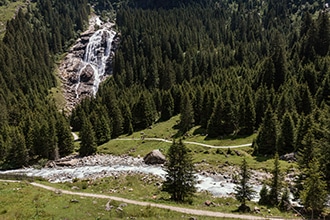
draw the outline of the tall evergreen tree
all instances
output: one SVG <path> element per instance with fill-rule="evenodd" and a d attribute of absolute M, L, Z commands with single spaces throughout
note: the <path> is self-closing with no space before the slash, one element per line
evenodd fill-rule
<path fill-rule="evenodd" d="M 73 152 L 74 148 L 73 139 L 70 129 L 69 125 L 66 119 L 63 115 L 59 115 L 58 119 L 57 117 L 56 127 L 57 139 L 57 143 L 60 157 L 61 156 L 65 156 Z"/>
<path fill-rule="evenodd" d="M 251 175 L 248 169 L 248 166 L 245 158 L 243 158 L 242 163 L 240 169 L 240 174 L 241 178 L 239 182 L 235 187 L 234 189 L 235 191 L 235 196 L 237 200 L 241 203 L 241 205 L 238 209 L 243 211 L 247 210 L 246 201 L 250 201 L 253 197 L 254 193 L 252 186 L 250 186 L 248 182 L 250 178 Z"/>
<path fill-rule="evenodd" d="M 272 181 L 270 186 L 269 197 L 269 201 L 271 205 L 275 205 L 275 206 L 279 204 L 280 195 L 282 184 L 282 179 L 280 171 L 279 157 L 278 153 L 276 153 L 274 159 L 274 167 L 272 171 Z"/>
<path fill-rule="evenodd" d="M 256 114 L 254 104 L 252 97 L 252 92 L 250 88 L 246 85 L 244 89 L 243 96 L 243 102 L 240 106 L 240 116 L 239 114 L 240 120 L 240 134 L 246 135 L 250 135 L 253 134 L 256 121 Z"/>
<path fill-rule="evenodd" d="M 162 105 L 161 116 L 161 120 L 165 121 L 169 119 L 173 116 L 174 112 L 174 101 L 172 96 L 170 92 L 169 91 L 165 91 L 162 97 Z"/>
<path fill-rule="evenodd" d="M 7 143 L 9 144 L 9 148 L 8 153 L 6 160 L 10 168 L 19 168 L 23 166 L 28 165 L 27 164 L 29 160 L 28 152 L 25 143 L 25 139 L 23 134 L 18 128 L 14 127 L 11 127 L 9 131 L 9 138 Z"/>
<path fill-rule="evenodd" d="M 186 146 L 185 146 L 181 140 L 177 143 L 174 141 L 170 147 L 167 155 L 168 160 L 165 164 L 164 170 L 166 171 L 166 178 L 164 182 L 163 181 L 163 186 L 162 190 L 169 193 L 174 201 L 179 202 L 183 202 L 190 198 L 196 191 L 195 185 L 196 183 L 195 171 L 191 156 Z"/>
<path fill-rule="evenodd" d="M 263 122 L 259 130 L 258 137 L 257 135 L 256 143 L 258 147 L 258 149 L 256 149 L 259 154 L 273 155 L 276 151 L 277 128 L 277 122 L 276 117 L 273 112 L 271 106 L 268 106 L 264 117 Z"/>
<path fill-rule="evenodd" d="M 133 115 L 134 127 L 137 129 L 143 129 L 149 127 L 154 122 L 155 118 L 155 113 L 153 101 L 148 93 L 143 92 L 140 96 L 136 104 L 134 105 L 133 110 Z"/>
<path fill-rule="evenodd" d="M 225 132 L 221 129 L 224 128 L 220 125 L 222 125 L 222 117 L 223 105 L 222 98 L 218 98 L 215 105 L 214 110 L 210 118 L 207 128 L 208 137 L 213 138 L 215 138 L 223 134 Z"/>
<path fill-rule="evenodd" d="M 180 123 L 179 127 L 180 130 L 183 134 L 190 130 L 193 127 L 194 123 L 194 114 L 192 104 L 188 94 L 186 94 L 183 99 L 181 108 Z"/>
<path fill-rule="evenodd" d="M 96 153 L 97 149 L 97 145 L 94 131 L 91 123 L 89 119 L 87 118 L 84 119 L 82 123 L 82 128 L 80 132 L 80 136 L 81 140 L 79 151 L 79 155 L 83 157 L 84 156 L 88 156 L 93 154 Z"/>
<path fill-rule="evenodd" d="M 300 194 L 300 198 L 306 209 L 311 211 L 311 219 L 314 219 L 314 214 L 319 214 L 324 209 L 328 194 L 326 188 L 326 184 L 324 180 L 323 181 L 323 176 L 319 169 L 319 164 L 315 157 L 309 163 L 308 167 L 309 167 L 305 172 L 307 177 L 305 181 L 303 183 L 303 189 Z"/>
<path fill-rule="evenodd" d="M 294 124 L 291 115 L 287 111 L 283 117 L 283 120 L 280 128 L 280 132 L 279 137 L 277 141 L 277 149 L 279 154 L 281 155 L 295 151 L 294 150 L 294 136 L 295 138 L 294 129 Z"/>

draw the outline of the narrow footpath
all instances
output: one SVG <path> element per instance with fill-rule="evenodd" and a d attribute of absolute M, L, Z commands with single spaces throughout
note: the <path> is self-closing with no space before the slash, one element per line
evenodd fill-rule
<path fill-rule="evenodd" d="M 227 218 L 239 219 L 254 220 L 282 220 L 282 218 L 276 217 L 263 217 L 248 215 L 244 215 L 218 212 L 194 209 L 178 207 L 173 206 L 154 203 L 140 201 L 128 199 L 100 194 L 90 193 L 75 192 L 67 190 L 64 190 L 49 186 L 34 182 L 30 183 L 30 184 L 36 187 L 42 188 L 50 191 L 59 192 L 59 191 L 64 194 L 80 196 L 87 197 L 97 198 L 113 200 L 130 204 L 142 206 L 149 206 L 179 212 L 191 215 L 206 216 L 212 217 Z M 0 181 L 5 182 L 19 182 L 21 181 L 5 180 L 0 180 Z"/>
<path fill-rule="evenodd" d="M 210 148 L 221 149 L 225 149 L 232 148 L 230 149 L 237 148 L 248 147 L 252 146 L 252 143 L 245 144 L 232 146 L 217 146 L 206 144 L 196 142 L 186 141 L 181 141 L 184 143 L 189 144 L 202 146 Z M 174 142 L 171 140 L 160 138 L 143 138 L 143 140 L 151 141 L 157 141 L 169 143 L 170 143 Z M 115 140 L 127 141 L 138 140 L 142 140 L 141 138 L 118 138 Z"/>

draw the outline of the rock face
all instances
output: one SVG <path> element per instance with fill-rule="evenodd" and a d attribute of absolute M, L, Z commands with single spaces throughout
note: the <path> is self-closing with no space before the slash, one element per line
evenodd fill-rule
<path fill-rule="evenodd" d="M 157 164 L 164 164 L 166 160 L 165 156 L 158 150 L 153 150 L 153 151 L 147 154 L 143 159 L 146 164 L 152 164 L 150 165 Z"/>
<path fill-rule="evenodd" d="M 114 56 L 114 51 L 118 48 L 120 35 L 113 31 L 111 27 L 115 24 L 109 23 L 103 23 L 97 16 L 93 16 L 90 20 L 89 29 L 82 33 L 79 38 L 58 67 L 58 74 L 62 82 L 62 88 L 66 103 L 65 111 L 70 112 L 83 98 L 95 95 L 98 89 L 99 84 L 112 74 L 112 63 Z M 97 25 L 101 29 L 94 30 Z"/>

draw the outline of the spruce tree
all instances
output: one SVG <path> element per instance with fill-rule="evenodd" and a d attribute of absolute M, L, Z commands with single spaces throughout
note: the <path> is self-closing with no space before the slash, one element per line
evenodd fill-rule
<path fill-rule="evenodd" d="M 306 209 L 311 211 L 311 219 L 313 219 L 314 215 L 314 214 L 318 214 L 321 213 L 325 206 L 325 201 L 326 203 L 328 194 L 327 192 L 327 187 L 326 183 L 323 179 L 323 175 L 319 170 L 319 164 L 316 158 L 313 158 L 309 163 L 308 167 L 310 167 L 304 171 L 307 177 L 303 182 L 303 189 L 300 193 L 300 198 Z"/>
<path fill-rule="evenodd" d="M 179 128 L 180 130 L 183 134 L 190 130 L 193 127 L 194 123 L 194 114 L 192 104 L 188 94 L 186 94 L 183 99 L 181 109 L 180 121 Z"/>
<path fill-rule="evenodd" d="M 277 142 L 277 147 L 278 153 L 281 155 L 288 153 L 294 152 L 294 136 L 295 138 L 294 129 L 294 124 L 291 116 L 287 111 L 283 117 L 283 119 L 280 130 L 279 138 Z"/>
<path fill-rule="evenodd" d="M 272 155 L 275 153 L 276 149 L 277 130 L 276 125 L 277 122 L 276 117 L 273 112 L 271 106 L 269 105 L 267 109 L 264 117 L 263 122 L 259 130 L 258 137 L 257 135 L 256 143 L 258 147 L 257 152 L 260 154 L 268 155 Z"/>
<path fill-rule="evenodd" d="M 29 158 L 28 152 L 25 143 L 25 139 L 23 133 L 17 127 L 13 127 L 9 129 L 9 134 L 8 141 L 9 147 L 8 154 L 6 160 L 10 168 L 19 168 L 28 164 Z"/>
<path fill-rule="evenodd" d="M 171 199 L 177 202 L 183 202 L 190 198 L 196 191 L 195 185 L 196 183 L 195 171 L 192 159 L 187 147 L 183 144 L 181 140 L 177 143 L 174 141 L 170 147 L 167 154 L 167 161 L 164 168 L 166 175 L 162 190 L 169 193 L 171 195 Z"/>
<path fill-rule="evenodd" d="M 240 134 L 246 135 L 250 135 L 253 134 L 256 121 L 256 114 L 254 104 L 252 97 L 252 93 L 251 88 L 246 85 L 243 94 L 243 102 L 240 106 L 240 116 L 239 114 L 240 120 Z"/>
<path fill-rule="evenodd" d="M 95 133 L 93 129 L 92 125 L 89 119 L 87 118 L 85 118 L 82 123 L 82 128 L 80 132 L 80 136 L 81 140 L 79 151 L 79 155 L 83 157 L 86 156 L 92 155 L 92 154 L 96 153 L 97 147 L 96 139 L 95 137 Z"/>
<path fill-rule="evenodd" d="M 174 112 L 174 101 L 172 96 L 170 92 L 169 91 L 165 91 L 162 97 L 162 101 L 161 116 L 161 120 L 164 121 L 168 120 L 169 119 L 173 116 Z"/>
<path fill-rule="evenodd" d="M 221 121 L 222 119 L 223 103 L 221 98 L 218 98 L 215 105 L 214 110 L 211 116 L 207 127 L 207 131 L 208 137 L 213 138 L 215 138 L 223 134 L 225 132 L 222 130 Z"/>
<path fill-rule="evenodd" d="M 240 174 L 241 178 L 237 185 L 236 185 L 234 189 L 235 191 L 235 196 L 237 200 L 241 203 L 241 207 L 240 205 L 239 210 L 244 212 L 245 211 L 250 209 L 246 206 L 246 201 L 250 201 L 253 197 L 254 193 L 252 186 L 248 185 L 250 184 L 248 183 L 251 175 L 249 169 L 248 171 L 248 166 L 245 158 L 243 158 L 242 163 L 240 169 Z"/>
<path fill-rule="evenodd" d="M 57 139 L 57 143 L 60 157 L 61 156 L 65 156 L 73 152 L 74 147 L 73 143 L 73 139 L 69 125 L 66 119 L 63 115 L 59 115 L 59 116 L 57 119 L 56 125 Z"/>
<path fill-rule="evenodd" d="M 269 201 L 270 205 L 275 205 L 276 207 L 279 203 L 280 194 L 281 190 L 281 184 L 282 186 L 281 180 L 282 182 L 281 177 L 280 170 L 279 157 L 278 153 L 275 154 L 274 163 L 274 167 L 272 171 L 272 181 L 270 186 L 269 197 Z"/>

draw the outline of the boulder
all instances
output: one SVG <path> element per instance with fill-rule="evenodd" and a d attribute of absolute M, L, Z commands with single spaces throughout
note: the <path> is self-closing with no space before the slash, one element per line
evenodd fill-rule
<path fill-rule="evenodd" d="M 293 153 L 290 153 L 280 156 L 280 159 L 288 162 L 295 162 L 297 160 L 296 157 L 296 153 L 292 152 Z"/>
<path fill-rule="evenodd" d="M 164 164 L 166 160 L 165 156 L 158 150 L 153 150 L 153 151 L 147 154 L 143 159 L 146 164 Z"/>
<path fill-rule="evenodd" d="M 94 80 L 94 71 L 93 67 L 89 64 L 87 65 L 86 65 L 84 69 L 82 71 L 80 76 L 80 80 L 83 82 L 88 82 L 92 80 Z"/>

